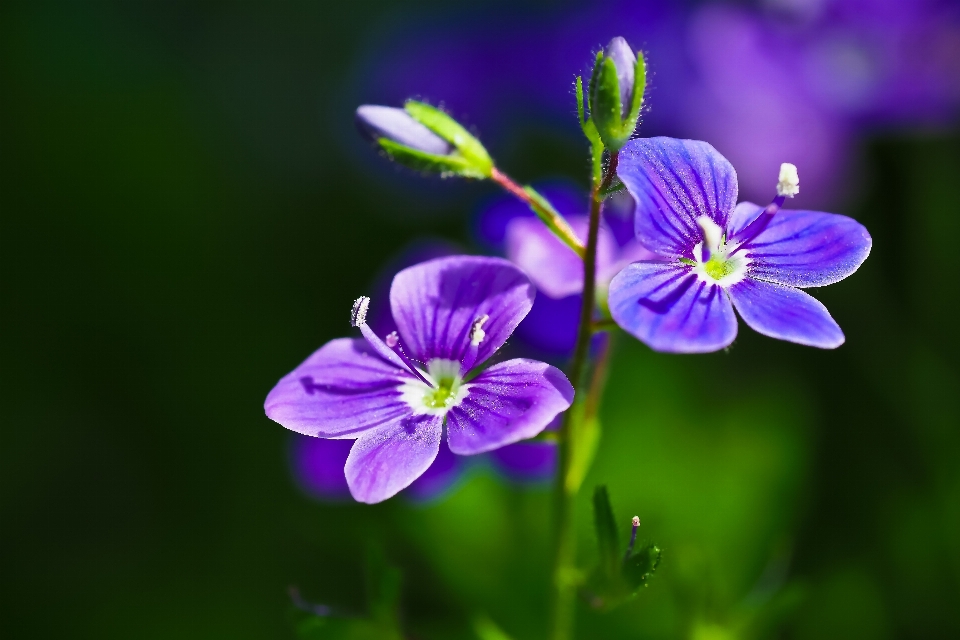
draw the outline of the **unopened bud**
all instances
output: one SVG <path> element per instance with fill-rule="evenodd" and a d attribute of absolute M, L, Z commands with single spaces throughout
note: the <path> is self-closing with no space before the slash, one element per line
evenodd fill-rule
<path fill-rule="evenodd" d="M 623 37 L 614 37 L 604 50 L 604 56 L 614 61 L 619 87 L 621 103 L 621 118 L 625 118 L 629 113 L 633 92 L 637 56 Z"/>
<path fill-rule="evenodd" d="M 598 53 L 589 86 L 590 117 L 605 146 L 611 151 L 618 151 L 633 134 L 638 121 L 645 85 L 645 62 L 642 55 L 632 49 L 624 38 L 617 37 L 612 39 L 604 50 Z"/>
<path fill-rule="evenodd" d="M 362 105 L 356 109 L 356 122 L 362 133 L 376 142 L 384 139 L 420 152 L 437 155 L 447 155 L 453 150 L 453 146 L 415 119 L 403 109 L 377 105 Z"/>
<path fill-rule="evenodd" d="M 438 173 L 444 176 L 457 176 L 475 178 L 489 178 L 493 167 L 492 161 L 482 144 L 452 117 L 441 109 L 422 102 L 408 100 L 402 109 L 376 105 L 361 105 L 356 112 L 356 122 L 362 133 L 373 140 L 392 159 L 408 167 L 427 173 Z"/>

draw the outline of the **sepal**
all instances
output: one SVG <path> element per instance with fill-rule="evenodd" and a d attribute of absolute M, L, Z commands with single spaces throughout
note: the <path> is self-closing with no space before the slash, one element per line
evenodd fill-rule
<path fill-rule="evenodd" d="M 403 107 L 412 117 L 452 145 L 457 150 L 452 154 L 442 157 L 447 160 L 450 169 L 449 173 L 465 177 L 489 178 L 494 163 L 485 148 L 480 142 L 452 117 L 440 109 L 419 101 L 408 100 Z"/>

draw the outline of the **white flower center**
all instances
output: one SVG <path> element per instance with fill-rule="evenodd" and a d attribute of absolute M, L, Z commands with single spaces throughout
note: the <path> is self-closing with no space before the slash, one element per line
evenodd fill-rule
<path fill-rule="evenodd" d="M 470 385 L 463 384 L 460 361 L 436 358 L 427 362 L 427 371 L 423 373 L 433 387 L 417 379 L 406 381 L 400 388 L 402 398 L 411 408 L 415 414 L 444 415 L 452 408 L 458 405 L 466 396 Z"/>
<path fill-rule="evenodd" d="M 738 253 L 731 255 L 737 245 L 727 245 L 722 229 L 712 220 L 706 216 L 702 216 L 696 220 L 703 232 L 704 241 L 696 245 L 693 250 L 696 261 L 694 265 L 694 271 L 702 281 L 727 287 L 739 282 L 746 277 L 747 265 L 751 262 L 748 256 Z"/>

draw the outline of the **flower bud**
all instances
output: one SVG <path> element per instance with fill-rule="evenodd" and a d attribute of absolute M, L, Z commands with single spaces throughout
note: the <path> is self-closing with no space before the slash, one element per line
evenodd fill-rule
<path fill-rule="evenodd" d="M 618 151 L 635 131 L 645 88 L 645 63 L 642 55 L 634 52 L 623 37 L 613 38 L 605 49 L 598 53 L 589 88 L 590 116 L 605 146 L 612 151 Z"/>
<path fill-rule="evenodd" d="M 356 109 L 356 124 L 365 136 L 376 142 L 385 139 L 424 153 L 438 155 L 446 155 L 453 151 L 453 146 L 422 124 L 418 122 L 403 109 L 376 105 L 362 105 Z"/>
<path fill-rule="evenodd" d="M 439 173 L 444 176 L 453 175 L 464 177 L 489 178 L 493 165 L 492 161 L 480 142 L 451 117 L 441 110 L 426 104 L 411 100 L 406 103 L 403 109 L 374 105 L 361 105 L 356 112 L 356 122 L 362 133 L 373 141 L 392 159 L 406 166 L 427 173 Z"/>

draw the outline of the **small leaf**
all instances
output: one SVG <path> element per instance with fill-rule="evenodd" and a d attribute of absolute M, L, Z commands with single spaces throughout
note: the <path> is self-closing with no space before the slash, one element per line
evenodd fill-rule
<path fill-rule="evenodd" d="M 637 553 L 624 561 L 623 565 L 622 574 L 626 583 L 635 591 L 643 585 L 653 573 L 659 564 L 661 556 L 661 550 L 653 544 L 649 544 L 643 548 Z"/>
<path fill-rule="evenodd" d="M 601 571 L 605 573 L 608 578 L 614 578 L 617 574 L 620 564 L 621 553 L 620 549 L 617 524 L 611 507 L 607 490 L 605 486 L 601 485 L 596 487 L 593 497 L 594 517 Z"/>

